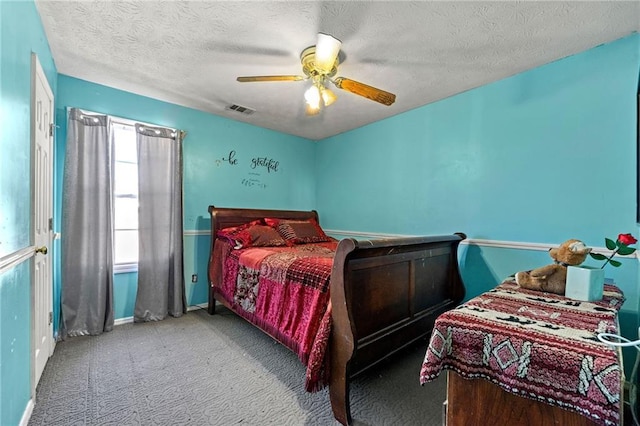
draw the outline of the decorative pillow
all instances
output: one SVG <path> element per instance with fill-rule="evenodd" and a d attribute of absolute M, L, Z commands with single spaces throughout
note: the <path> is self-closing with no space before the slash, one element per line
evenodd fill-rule
<path fill-rule="evenodd" d="M 238 235 L 243 231 L 253 226 L 260 225 L 264 223 L 260 220 L 256 220 L 251 222 L 241 225 L 234 227 L 230 227 L 218 230 L 217 235 L 218 238 L 226 239 L 234 248 L 242 248 L 238 244 Z"/>
<path fill-rule="evenodd" d="M 266 225 L 254 225 L 239 232 L 236 237 L 236 242 L 241 244 L 241 248 L 275 246 L 284 246 L 288 244 L 275 229 Z"/>
<path fill-rule="evenodd" d="M 277 228 L 278 224 L 282 221 L 284 221 L 283 219 L 273 218 L 264 218 L 263 221 L 268 225 L 274 228 Z"/>
<path fill-rule="evenodd" d="M 286 240 L 289 245 L 310 243 L 327 242 L 333 241 L 333 238 L 326 235 L 318 223 L 314 219 L 304 220 L 291 220 L 272 218 L 265 218 L 264 220 L 266 224 L 275 227 L 281 236 Z"/>

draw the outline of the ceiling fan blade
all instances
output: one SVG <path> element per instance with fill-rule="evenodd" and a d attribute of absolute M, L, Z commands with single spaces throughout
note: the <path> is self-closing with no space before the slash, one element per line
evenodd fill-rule
<path fill-rule="evenodd" d="M 333 69 L 339 54 L 341 45 L 341 41 L 328 34 L 318 33 L 318 37 L 315 49 L 315 67 L 321 71 L 321 72 L 328 73 Z"/>
<path fill-rule="evenodd" d="M 237 77 L 237 82 L 264 82 L 285 81 L 297 81 L 304 80 L 305 77 L 297 75 L 275 75 L 271 76 L 249 76 Z"/>
<path fill-rule="evenodd" d="M 396 95 L 368 85 L 347 78 L 339 77 L 333 80 L 333 82 L 337 87 L 350 92 L 367 98 L 388 106 L 394 103 L 396 98 Z"/>

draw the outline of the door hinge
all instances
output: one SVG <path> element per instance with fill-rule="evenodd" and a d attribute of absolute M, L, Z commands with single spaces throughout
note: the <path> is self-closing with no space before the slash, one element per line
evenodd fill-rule
<path fill-rule="evenodd" d="M 49 137 L 52 137 L 54 133 L 54 129 L 55 127 L 54 123 L 50 123 L 49 133 Z"/>
<path fill-rule="evenodd" d="M 48 317 L 49 319 L 48 325 L 51 325 L 53 321 L 53 313 L 51 310 Z"/>
<path fill-rule="evenodd" d="M 52 231 L 53 229 L 53 218 L 49 218 L 48 222 L 49 226 L 49 231 Z"/>

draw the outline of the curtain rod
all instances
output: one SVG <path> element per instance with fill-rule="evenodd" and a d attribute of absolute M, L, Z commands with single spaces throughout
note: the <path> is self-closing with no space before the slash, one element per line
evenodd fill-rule
<path fill-rule="evenodd" d="M 89 114 L 96 114 L 111 117 L 112 121 L 120 124 L 131 125 L 140 124 L 144 126 L 156 127 L 160 127 L 167 128 L 175 132 L 180 132 L 180 137 L 183 141 L 187 135 L 187 131 L 166 126 L 157 124 L 150 123 L 129 119 L 100 112 L 93 111 L 75 107 L 66 107 L 67 115 L 68 115 L 70 110 L 74 108 L 79 110 L 84 113 Z"/>

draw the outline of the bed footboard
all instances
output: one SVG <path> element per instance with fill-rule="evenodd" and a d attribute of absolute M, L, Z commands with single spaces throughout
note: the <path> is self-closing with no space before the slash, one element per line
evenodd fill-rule
<path fill-rule="evenodd" d="M 343 424 L 351 424 L 349 397 L 349 380 L 411 343 L 430 334 L 436 318 L 442 313 L 457 306 L 464 298 L 465 290 L 460 276 L 457 257 L 458 244 L 467 236 L 461 233 L 451 235 L 389 239 L 372 241 L 342 240 L 339 245 L 335 257 L 332 271 L 330 293 L 332 306 L 332 333 L 330 343 L 331 368 L 330 383 L 330 397 L 334 416 Z"/>

